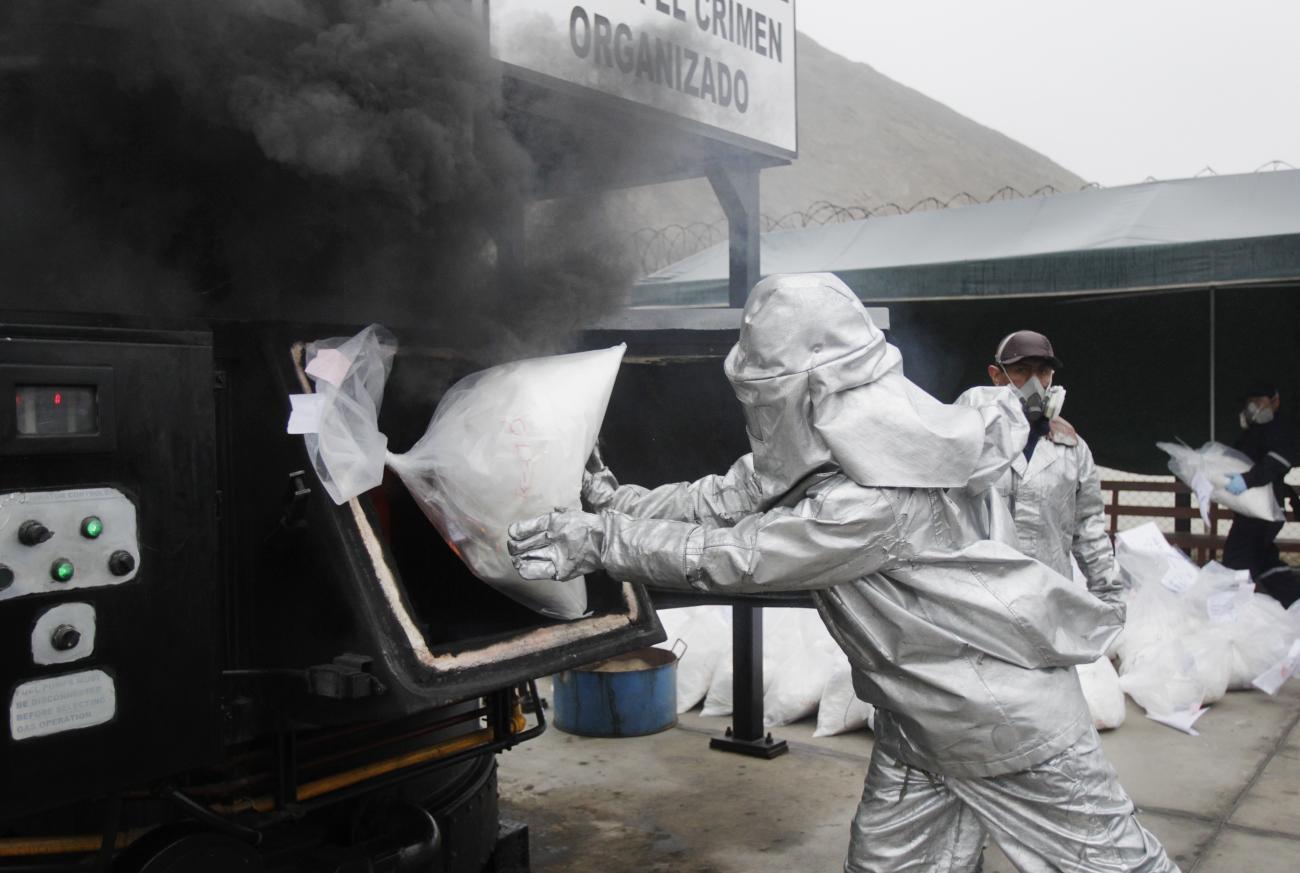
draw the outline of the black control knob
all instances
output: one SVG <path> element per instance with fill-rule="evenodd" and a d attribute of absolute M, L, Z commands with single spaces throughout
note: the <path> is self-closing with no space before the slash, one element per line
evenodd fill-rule
<path fill-rule="evenodd" d="M 0 564 L 0 591 L 5 590 L 13 584 L 15 577 L 13 570 L 6 565 Z"/>
<path fill-rule="evenodd" d="M 58 651 L 69 651 L 77 647 L 81 639 L 81 635 L 77 628 L 68 624 L 63 624 L 56 627 L 51 635 L 51 646 Z"/>
<path fill-rule="evenodd" d="M 40 522 L 35 520 L 26 520 L 20 526 L 18 532 L 18 538 L 21 544 L 28 546 L 34 546 L 46 542 L 53 536 L 53 532 Z"/>
<path fill-rule="evenodd" d="M 116 550 L 110 556 L 108 560 L 108 570 L 115 576 L 124 576 L 132 572 L 136 566 L 136 562 L 134 556 L 130 553 L 124 550 Z"/>

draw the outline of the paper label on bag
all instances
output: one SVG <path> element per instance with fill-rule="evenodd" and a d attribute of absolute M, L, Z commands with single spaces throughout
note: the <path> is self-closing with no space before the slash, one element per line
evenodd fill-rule
<path fill-rule="evenodd" d="M 1195 494 L 1202 520 L 1207 526 L 1210 524 L 1209 511 L 1213 490 L 1213 485 L 1203 473 L 1198 472 L 1193 476 L 1190 484 Z"/>
<path fill-rule="evenodd" d="M 1163 714 L 1145 713 L 1149 719 L 1174 728 L 1192 736 L 1199 736 L 1198 732 L 1193 728 L 1194 723 L 1207 711 L 1205 707 L 1199 706 L 1194 709 L 1188 710 L 1179 710 L 1173 713 Z"/>
<path fill-rule="evenodd" d="M 287 434 L 314 434 L 319 432 L 323 409 L 324 395 L 316 394 L 296 394 L 289 397 L 291 404 L 291 413 L 288 421 Z"/>
<path fill-rule="evenodd" d="M 341 385 L 352 364 L 351 360 L 338 349 L 320 349 L 306 368 L 307 374 L 337 387 Z"/>
<path fill-rule="evenodd" d="M 1236 589 L 1216 593 L 1207 597 L 1206 606 L 1209 619 L 1212 623 L 1224 623 L 1235 621 L 1237 616 L 1237 601 L 1242 592 Z"/>
<path fill-rule="evenodd" d="M 1116 538 L 1125 546 L 1134 551 L 1161 554 L 1166 554 L 1172 549 L 1156 525 L 1150 522 L 1119 533 Z"/>
<path fill-rule="evenodd" d="M 1274 695 L 1288 679 L 1300 669 L 1300 638 L 1293 642 L 1287 655 L 1280 661 L 1252 680 L 1252 685 L 1270 695 Z"/>
<path fill-rule="evenodd" d="M 1161 583 L 1167 588 L 1175 593 L 1181 594 L 1190 588 L 1197 580 L 1197 571 L 1195 567 L 1180 562 L 1169 567 L 1161 578 Z"/>

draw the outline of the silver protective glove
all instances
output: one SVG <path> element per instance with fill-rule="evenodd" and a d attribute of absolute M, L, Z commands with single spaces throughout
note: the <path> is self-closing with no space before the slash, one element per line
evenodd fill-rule
<path fill-rule="evenodd" d="M 613 500 L 620 484 L 610 469 L 605 465 L 598 446 L 593 450 L 586 464 L 583 474 L 581 494 L 584 505 L 593 510 L 598 511 L 606 507 Z"/>
<path fill-rule="evenodd" d="M 509 527 L 507 547 L 517 572 L 525 580 L 567 580 L 601 568 L 604 527 L 600 516 L 582 511 L 559 509 L 529 520 L 515 522 Z"/>

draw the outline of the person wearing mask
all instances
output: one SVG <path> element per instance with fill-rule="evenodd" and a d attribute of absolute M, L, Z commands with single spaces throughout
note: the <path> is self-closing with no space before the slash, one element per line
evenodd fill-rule
<path fill-rule="evenodd" d="M 903 377 L 901 354 L 878 332 L 858 298 L 833 274 L 769 276 L 754 288 L 745 306 L 739 340 L 726 359 L 725 371 L 743 407 L 751 450 L 723 475 L 650 489 L 619 483 L 607 468 L 584 477 L 583 495 L 590 511 L 560 510 L 510 526 L 508 547 L 524 579 L 566 579 L 602 568 L 613 577 L 663 588 L 735 594 L 787 590 L 809 590 L 822 618 L 852 664 L 857 694 L 877 706 L 876 739 L 862 797 L 851 827 L 846 873 L 973 870 L 987 833 L 1021 871 L 1177 871 L 1157 840 L 1143 828 L 1102 749 L 1072 666 L 1098 658 L 1123 625 L 1123 606 L 1100 600 L 1043 564 L 988 536 L 982 516 L 1002 506 L 986 494 L 1024 444 L 1027 426 L 1009 389 L 976 408 L 942 405 Z"/>
<path fill-rule="evenodd" d="M 1288 493 L 1295 508 L 1297 503 L 1295 493 L 1284 481 L 1295 455 L 1279 413 L 1281 400 L 1277 385 L 1266 380 L 1257 380 L 1248 387 L 1244 410 L 1238 416 L 1243 431 L 1233 446 L 1250 458 L 1254 465 L 1243 474 L 1233 474 L 1225 487 L 1230 494 L 1239 495 L 1251 487 L 1271 486 L 1280 506 L 1285 507 Z M 1236 515 L 1224 546 L 1223 563 L 1232 569 L 1247 570 L 1258 588 L 1288 607 L 1300 597 L 1300 585 L 1292 568 L 1281 560 L 1275 541 L 1283 526 L 1283 522 Z"/>
<path fill-rule="evenodd" d="M 1022 550 L 1067 577 L 1072 577 L 1071 555 L 1077 563 L 1091 592 L 1104 600 L 1117 600 L 1122 588 L 1115 565 L 1096 465 L 1089 447 L 1073 426 L 1060 416 L 1066 391 L 1054 383 L 1055 373 L 1063 367 L 1047 337 L 1040 333 L 1023 329 L 1005 336 L 997 346 L 987 373 L 994 386 L 1013 386 L 1030 429 L 1026 443 L 997 487 L 1013 517 L 1016 536 Z M 973 388 L 957 399 L 958 404 L 972 404 L 989 389 Z"/>

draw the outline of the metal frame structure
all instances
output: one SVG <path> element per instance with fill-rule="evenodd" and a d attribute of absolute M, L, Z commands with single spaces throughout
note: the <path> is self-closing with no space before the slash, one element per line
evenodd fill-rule
<path fill-rule="evenodd" d="M 625 138 L 634 142 L 642 129 L 647 138 L 654 136 L 653 126 L 661 120 L 658 113 L 609 98 L 596 101 L 597 113 L 593 113 L 591 96 L 545 89 L 526 79 L 511 79 L 507 98 L 517 118 L 520 139 L 544 169 L 536 196 L 542 200 L 602 190 L 640 186 L 700 177 L 707 177 L 727 218 L 729 229 L 728 307 L 743 308 L 749 292 L 760 277 L 760 170 L 790 163 L 787 158 L 751 150 L 700 133 L 689 127 L 682 130 L 671 149 L 630 166 L 613 161 L 601 167 L 575 166 L 565 161 L 549 161 L 548 156 L 573 154 L 564 144 L 614 120 L 627 127 Z M 726 737 L 712 739 L 711 748 L 766 758 L 776 757 L 788 750 L 784 741 L 774 739 L 763 730 L 763 699 L 762 606 L 744 598 L 733 604 L 734 709 L 733 724 Z M 498 249 L 502 271 L 507 275 L 523 276 L 527 245 L 521 216 L 510 216 L 504 222 Z"/>

